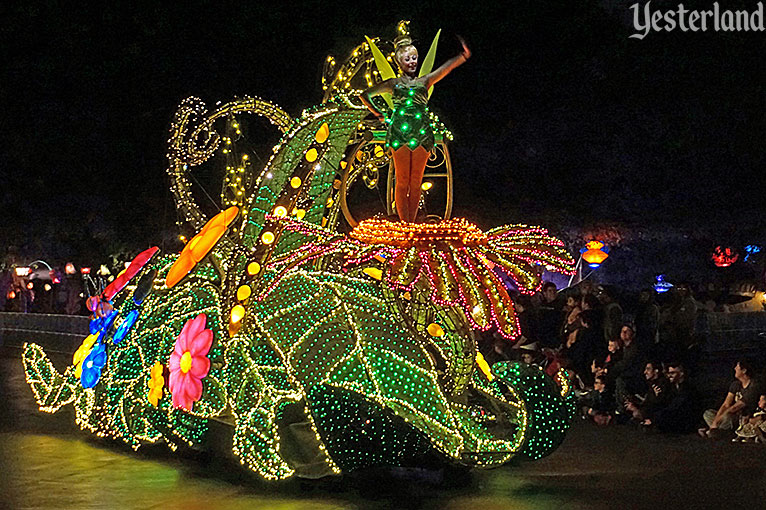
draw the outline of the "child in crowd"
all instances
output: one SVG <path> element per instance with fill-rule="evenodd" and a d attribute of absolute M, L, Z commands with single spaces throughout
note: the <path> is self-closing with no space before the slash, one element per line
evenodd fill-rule
<path fill-rule="evenodd" d="M 759 399 L 758 406 L 752 417 L 742 417 L 740 423 L 739 427 L 736 431 L 736 437 L 731 441 L 738 442 L 755 442 L 766 443 L 766 394 L 762 394 Z"/>
<path fill-rule="evenodd" d="M 614 380 L 615 376 L 609 372 L 614 366 L 617 363 L 622 359 L 622 341 L 618 338 L 614 338 L 608 341 L 608 353 L 605 359 L 601 373 L 606 376 L 607 383 L 611 387 L 613 387 L 615 382 Z"/>
<path fill-rule="evenodd" d="M 583 417 L 592 419 L 597 425 L 607 425 L 612 421 L 615 408 L 615 403 L 611 392 L 607 390 L 606 378 L 601 375 L 595 377 L 594 385 L 594 389 L 590 392 L 582 397 L 580 401 Z"/>

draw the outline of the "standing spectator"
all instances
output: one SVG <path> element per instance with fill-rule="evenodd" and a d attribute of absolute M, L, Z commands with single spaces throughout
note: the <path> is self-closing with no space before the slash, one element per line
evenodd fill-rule
<path fill-rule="evenodd" d="M 543 284 L 540 297 L 540 301 L 537 307 L 537 327 L 535 328 L 538 336 L 538 340 L 542 347 L 553 348 L 558 348 L 561 343 L 559 335 L 561 320 L 562 307 L 557 295 L 557 290 L 556 285 L 552 282 L 547 282 Z"/>
<path fill-rule="evenodd" d="M 615 292 L 613 287 L 603 287 L 599 293 L 598 297 L 603 307 L 603 325 L 604 339 L 608 341 L 619 336 L 623 320 L 623 311 L 616 299 Z"/>
<path fill-rule="evenodd" d="M 603 315 L 600 302 L 596 296 L 592 294 L 583 294 L 581 301 L 580 307 L 582 311 L 591 311 L 590 318 L 592 330 L 599 332 L 599 336 L 602 337 L 603 325 Z M 602 349 L 607 345 L 603 340 L 599 343 Z"/>
<path fill-rule="evenodd" d="M 521 334 L 511 348 L 518 349 L 525 345 L 536 344 L 537 340 L 536 323 L 533 313 L 532 304 L 530 297 L 526 295 L 520 294 L 513 297 L 519 327 Z"/>
<path fill-rule="evenodd" d="M 672 308 L 670 321 L 671 329 L 672 344 L 679 354 L 688 348 L 692 343 L 692 341 L 697 314 L 697 304 L 693 297 L 688 283 L 681 283 L 675 289 L 676 295 L 676 299 Z"/>
<path fill-rule="evenodd" d="M 13 288 L 13 279 L 10 273 L 10 270 L 6 271 L 0 270 L 0 311 L 4 311 L 5 309 L 7 298 L 9 294 Z"/>
<path fill-rule="evenodd" d="M 654 291 L 647 289 L 640 291 L 638 307 L 635 320 L 636 326 L 636 339 L 640 349 L 649 355 L 655 355 L 654 349 L 658 339 L 658 331 L 660 315 L 660 310 L 654 299 Z"/>
<path fill-rule="evenodd" d="M 669 362 L 667 366 L 668 379 L 670 383 L 670 397 L 667 406 L 656 410 L 653 418 L 647 418 L 641 424 L 645 426 L 654 426 L 662 432 L 675 433 L 688 433 L 694 429 L 697 418 L 697 396 L 693 386 L 689 380 L 684 365 L 679 362 Z"/>
<path fill-rule="evenodd" d="M 581 296 L 590 295 L 594 295 L 594 286 L 592 280 L 582 280 L 577 286 L 579 292 Z"/>
<path fill-rule="evenodd" d="M 703 415 L 707 427 L 699 429 L 699 434 L 703 437 L 714 438 L 719 435 L 719 430 L 734 430 L 739 424 L 739 418 L 743 415 L 751 415 L 756 409 L 760 394 L 760 390 L 754 378 L 753 366 L 749 360 L 741 358 L 734 368 L 735 379 L 730 386 L 726 398 L 718 410 L 710 409 L 706 410 Z"/>
<path fill-rule="evenodd" d="M 568 358 L 571 360 L 571 366 L 580 379 L 586 386 L 590 386 L 593 382 L 592 373 L 590 369 L 592 360 L 604 354 L 599 351 L 599 344 L 602 343 L 600 332 L 593 329 L 592 324 L 593 311 L 587 310 L 578 315 L 577 326 L 567 335 L 565 344 L 563 350 Z"/>
<path fill-rule="evenodd" d="M 569 334 L 580 326 L 579 316 L 582 311 L 580 304 L 581 300 L 580 295 L 573 293 L 567 296 L 565 305 L 564 306 L 564 319 L 561 332 L 564 341 L 566 341 Z"/>

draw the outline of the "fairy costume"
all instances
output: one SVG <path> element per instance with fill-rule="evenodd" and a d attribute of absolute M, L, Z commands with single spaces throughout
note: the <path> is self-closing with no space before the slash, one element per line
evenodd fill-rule
<path fill-rule="evenodd" d="M 430 153 L 434 147 L 435 142 L 427 107 L 429 96 L 435 84 L 469 58 L 470 51 L 462 40 L 463 52 L 449 60 L 432 73 L 439 31 L 436 35 L 418 75 L 418 54 L 410 38 L 399 26 L 400 35 L 395 41 L 395 53 L 402 75 L 397 77 L 385 56 L 370 38 L 366 38 L 378 68 L 380 77 L 383 81 L 362 92 L 359 97 L 363 104 L 374 113 L 379 120 L 384 121 L 383 111 L 373 103 L 372 96 L 382 95 L 391 110 L 389 116 L 385 118 L 387 125 L 386 146 L 392 156 L 396 180 L 394 195 L 397 214 L 402 221 L 414 223 L 420 207 L 421 183 Z"/>
<path fill-rule="evenodd" d="M 393 86 L 392 96 L 393 107 L 386 137 L 386 147 L 390 147 L 395 150 L 402 146 L 407 146 L 411 151 L 420 146 L 430 152 L 434 146 L 434 134 L 431 128 L 427 107 L 428 95 L 425 84 L 419 81 L 406 84 L 401 81 Z"/>

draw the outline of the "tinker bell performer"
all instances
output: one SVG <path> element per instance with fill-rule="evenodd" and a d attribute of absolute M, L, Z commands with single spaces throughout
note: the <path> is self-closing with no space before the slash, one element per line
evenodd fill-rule
<path fill-rule="evenodd" d="M 449 74 L 452 70 L 461 65 L 472 55 L 463 38 L 458 37 L 463 49 L 461 53 L 447 61 L 436 70 L 418 78 L 416 73 L 418 65 L 418 52 L 409 36 L 401 35 L 395 39 L 395 57 L 401 71 L 401 75 L 386 80 L 364 91 L 359 97 L 362 101 L 381 122 L 389 122 L 385 145 L 393 155 L 396 181 L 395 196 L 396 210 L 401 221 L 414 222 L 418 212 L 421 190 L 421 183 L 430 153 L 434 146 L 434 136 L 427 111 L 429 92 L 432 86 Z M 386 119 L 383 113 L 372 102 L 371 97 L 386 93 L 392 94 L 393 107 L 390 119 Z"/>

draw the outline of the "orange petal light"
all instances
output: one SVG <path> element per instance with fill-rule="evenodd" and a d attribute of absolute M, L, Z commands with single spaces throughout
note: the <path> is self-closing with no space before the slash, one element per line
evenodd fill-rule
<path fill-rule="evenodd" d="M 232 206 L 216 215 L 210 220 L 207 223 L 199 233 L 186 244 L 179 257 L 168 272 L 165 283 L 168 288 L 172 288 L 192 270 L 200 260 L 202 260 L 214 247 L 223 235 L 228 227 L 238 215 L 239 210 L 237 206 Z"/>

